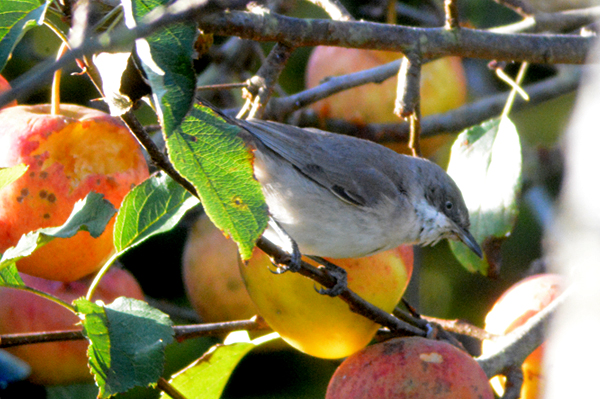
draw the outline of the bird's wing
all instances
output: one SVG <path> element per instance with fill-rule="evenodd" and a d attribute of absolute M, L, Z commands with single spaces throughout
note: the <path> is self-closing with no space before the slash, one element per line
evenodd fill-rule
<path fill-rule="evenodd" d="M 360 206 L 366 206 L 378 202 L 383 196 L 393 199 L 405 192 L 398 182 L 398 165 L 389 159 L 395 159 L 398 163 L 398 154 L 380 145 L 365 140 L 322 131 L 315 129 L 304 129 L 280 123 L 258 120 L 241 121 L 242 125 L 266 147 L 290 163 L 310 179 L 328 189 L 342 200 Z M 400 164 L 406 161 L 400 157 Z"/>

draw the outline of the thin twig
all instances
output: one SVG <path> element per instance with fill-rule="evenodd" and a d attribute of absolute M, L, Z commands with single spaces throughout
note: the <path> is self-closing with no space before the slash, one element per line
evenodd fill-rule
<path fill-rule="evenodd" d="M 519 22 L 504 26 L 493 28 L 488 31 L 502 34 L 513 33 L 542 32 L 570 32 L 574 30 L 593 23 L 600 18 L 600 6 L 594 7 L 550 13 L 538 13 L 532 16 L 526 18 Z"/>
<path fill-rule="evenodd" d="M 444 28 L 450 30 L 459 28 L 458 0 L 444 0 L 445 24 Z"/>
<path fill-rule="evenodd" d="M 188 399 L 187 397 L 182 394 L 165 379 L 162 377 L 160 377 L 157 382 L 157 387 L 162 391 L 173 399 Z"/>
<path fill-rule="evenodd" d="M 243 110 L 249 109 L 249 117 L 257 118 L 261 118 L 264 113 L 265 107 L 269 100 L 278 79 L 294 49 L 282 43 L 277 43 L 270 52 L 265 61 L 259 70 L 247 83 L 247 87 L 242 90 L 247 101 Z M 242 116 L 238 114 L 238 118 Z"/>
<path fill-rule="evenodd" d="M 308 0 L 312 3 L 318 6 L 324 10 L 333 20 L 343 21 L 347 21 L 354 20 L 352 16 L 343 5 L 340 1 L 336 0 Z"/>
<path fill-rule="evenodd" d="M 527 1 L 517 0 L 494 0 L 495 2 L 504 6 L 512 10 L 518 14 L 523 17 L 527 17 L 532 15 L 536 13 L 536 11 Z"/>

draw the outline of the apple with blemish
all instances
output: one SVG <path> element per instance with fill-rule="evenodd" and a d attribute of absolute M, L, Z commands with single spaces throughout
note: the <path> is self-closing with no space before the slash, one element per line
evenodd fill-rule
<path fill-rule="evenodd" d="M 27 291 L 0 286 L 0 334 L 17 334 L 31 332 L 58 331 L 78 329 L 80 320 L 76 315 L 61 305 Z M 30 381 L 44 385 L 62 385 L 74 383 L 89 382 L 93 380 L 88 367 L 86 354 L 88 342 L 84 340 L 65 341 L 17 346 L 5 349 L 28 363 L 31 367 Z M 96 290 L 93 300 L 101 300 L 107 304 L 122 296 L 143 300 L 144 295 L 136 279 L 127 271 L 113 267 L 103 278 Z M 85 296 L 90 285 L 91 277 L 68 283 L 48 280 L 20 273 L 24 283 L 28 286 L 50 294 L 68 303 Z"/>
<path fill-rule="evenodd" d="M 148 168 L 141 149 L 136 140 L 120 121 L 101 111 L 76 105 L 61 105 L 59 113 L 55 115 L 50 113 L 50 104 L 28 106 L 15 106 L 0 110 L 0 167 L 10 167 L 22 163 L 28 165 L 28 170 L 21 178 L 0 190 L 0 253 L 17 244 L 22 235 L 38 228 L 62 225 L 68 218 L 75 203 L 92 191 L 100 193 L 117 208 L 131 188 L 148 177 Z M 112 240 L 114 217 L 102 235 L 96 240 L 83 230 L 69 239 L 56 239 L 38 250 L 32 255 L 17 262 L 19 271 L 43 278 L 68 282 L 73 281 L 98 270 L 114 251 Z"/>
<path fill-rule="evenodd" d="M 402 398 L 421 399 L 435 398 L 440 399 L 493 399 L 494 396 L 486 375 L 474 359 L 465 352 L 445 342 L 416 337 L 404 337 L 390 340 L 370 346 L 346 359 L 337 369 L 329 383 L 325 399 L 365 399 L 369 398 L 388 399 Z"/>

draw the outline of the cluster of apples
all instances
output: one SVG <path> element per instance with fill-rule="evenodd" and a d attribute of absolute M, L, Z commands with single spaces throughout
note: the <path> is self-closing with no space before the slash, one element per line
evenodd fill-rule
<path fill-rule="evenodd" d="M 447 343 L 415 337 L 395 339 L 369 346 L 379 326 L 363 317 L 353 313 L 341 299 L 324 296 L 315 291 L 313 281 L 292 273 L 274 275 L 270 259 L 258 249 L 246 264 L 239 260 L 235 243 L 223 235 L 206 216 L 202 216 L 190 231 L 184 251 L 183 274 L 186 291 L 191 303 L 203 320 L 211 322 L 248 318 L 258 313 L 288 344 L 305 353 L 322 358 L 346 358 L 330 381 L 326 398 L 340 398 L 395 397 L 494 398 L 490 381 L 472 357 Z M 389 312 L 397 305 L 405 290 L 412 273 L 413 255 L 411 246 L 402 246 L 370 257 L 355 259 L 338 259 L 330 260 L 347 270 L 349 288 L 368 301 Z M 398 121 L 392 113 L 396 89 L 394 80 L 382 84 L 365 86 L 332 96 L 313 105 L 313 109 L 322 117 L 350 119 L 359 124 Z M 488 330 L 495 334 L 505 334 L 542 309 L 559 293 L 557 276 L 543 275 L 528 279 L 506 293 L 491 310 L 486 320 Z M 466 102 L 466 81 L 460 60 L 448 57 L 426 65 L 423 70 L 422 109 L 424 115 L 447 111 Z M 317 47 L 312 55 L 307 66 L 307 86 L 312 87 L 327 76 L 342 75 L 389 62 L 398 57 L 397 53 L 325 47 Z M 543 377 L 540 371 L 541 347 L 527 359 L 523 366 L 525 378 L 522 397 L 534 398 Z M 432 157 L 446 146 L 448 137 L 426 140 L 422 145 L 426 155 Z M 500 393 L 502 382 L 496 378 L 492 383 Z M 408 151 L 404 145 L 396 145 L 393 149 L 403 152 Z M 483 350 L 491 350 L 492 344 L 486 343 Z"/>
<path fill-rule="evenodd" d="M 75 203 L 92 191 L 100 193 L 117 208 L 130 189 L 148 177 L 148 167 L 137 141 L 123 124 L 106 113 L 80 106 L 63 104 L 57 114 L 52 114 L 48 104 L 26 106 L 13 104 L 0 111 L 0 168 L 24 164 L 29 167 L 23 176 L 0 190 L 0 253 L 15 245 L 23 234 L 39 228 L 63 225 L 70 214 Z M 90 275 L 98 270 L 113 253 L 113 218 L 102 235 L 96 240 L 83 230 L 69 239 L 56 239 L 17 263 L 17 267 L 26 285 L 53 295 L 68 302 L 85 295 L 91 282 Z M 52 302 L 22 290 L 2 287 L 0 291 L 0 334 L 64 330 L 76 328 L 80 320 L 68 310 Z M 44 385 L 63 384 L 92 380 L 87 364 L 86 342 L 80 341 L 28 345 L 7 349 L 31 366 L 31 381 Z M 109 303 L 120 295 L 143 300 L 142 290 L 132 275 L 121 269 L 112 269 L 101 281 L 94 298 Z M 3 77 L 0 86 L 3 91 L 11 88 Z"/>

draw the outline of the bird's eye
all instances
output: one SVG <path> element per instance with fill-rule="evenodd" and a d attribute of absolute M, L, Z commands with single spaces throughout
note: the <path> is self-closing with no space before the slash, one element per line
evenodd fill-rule
<path fill-rule="evenodd" d="M 451 201 L 447 201 L 445 204 L 445 206 L 446 210 L 451 211 L 453 207 L 453 203 Z"/>

